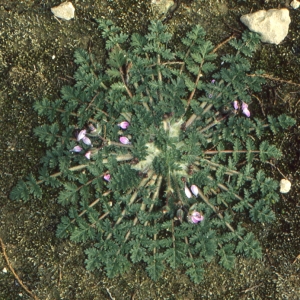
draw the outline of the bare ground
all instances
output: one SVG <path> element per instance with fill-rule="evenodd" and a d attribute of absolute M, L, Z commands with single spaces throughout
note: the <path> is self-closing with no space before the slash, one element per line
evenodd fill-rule
<path fill-rule="evenodd" d="M 94 299 L 238 299 L 300 299 L 300 219 L 299 182 L 300 150 L 299 62 L 300 46 L 297 21 L 298 11 L 290 11 L 292 22 L 289 35 L 280 46 L 262 45 L 254 60 L 255 67 L 264 69 L 273 76 L 286 80 L 292 80 L 296 85 L 284 83 L 277 80 L 269 80 L 262 93 L 257 96 L 256 108 L 257 114 L 279 113 L 285 112 L 297 119 L 297 125 L 273 140 L 284 154 L 283 159 L 276 166 L 291 178 L 293 188 L 289 194 L 281 195 L 281 202 L 274 207 L 278 221 L 271 225 L 250 224 L 263 246 L 264 255 L 261 261 L 240 258 L 232 272 L 224 270 L 215 262 L 207 265 L 204 282 L 194 285 L 183 272 L 168 269 L 158 282 L 153 282 L 147 277 L 143 265 L 136 266 L 128 273 L 119 278 L 107 279 L 102 272 L 90 274 L 84 268 L 85 256 L 81 247 L 66 240 L 60 240 L 55 237 L 56 227 L 66 210 L 55 202 L 56 195 L 49 192 L 42 201 L 23 203 L 10 201 L 7 196 L 16 181 L 30 172 L 37 171 L 39 161 L 45 150 L 33 135 L 32 129 L 42 123 L 31 107 L 34 101 L 45 96 L 52 99 L 58 98 L 61 86 L 73 83 L 72 75 L 75 68 L 73 61 L 74 49 L 80 47 L 92 51 L 100 61 L 105 58 L 104 46 L 94 19 L 103 17 L 112 19 L 129 32 L 144 30 L 149 20 L 156 17 L 165 18 L 155 14 L 149 0 L 108 1 L 75 1 L 76 15 L 75 20 L 58 22 L 50 12 L 50 7 L 57 5 L 59 1 L 15 1 L 3 0 L 0 5 L 0 119 L 2 136 L 0 140 L 1 162 L 0 185 L 0 236 L 6 247 L 6 252 L 12 266 L 26 287 L 40 299 Z M 234 33 L 240 33 L 245 29 L 239 21 L 239 16 L 252 10 L 278 7 L 279 1 L 248 1 L 191 1 L 185 0 L 168 20 L 169 27 L 180 36 L 190 24 L 200 24 L 205 28 L 210 38 L 216 45 Z M 3 272 L 4 268 L 9 269 L 3 255 L 0 258 L 0 300 L 31 299 L 10 271 Z M 267 170 L 280 180 L 280 174 L 271 168 Z"/>

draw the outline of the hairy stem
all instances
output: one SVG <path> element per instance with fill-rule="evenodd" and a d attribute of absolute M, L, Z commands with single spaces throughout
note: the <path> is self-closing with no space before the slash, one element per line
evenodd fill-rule
<path fill-rule="evenodd" d="M 136 190 L 135 191 L 132 195 L 127 206 L 128 207 L 132 205 L 136 199 L 139 191 L 140 191 L 152 177 L 155 171 L 151 170 L 147 172 L 148 177 L 143 179 L 140 183 Z M 127 211 L 126 207 L 122 212 L 120 217 L 118 219 L 115 224 L 116 225 L 120 224 L 120 223 L 123 219 Z M 107 237 L 106 240 L 108 240 L 111 238 L 112 234 L 111 232 Z"/>
<path fill-rule="evenodd" d="M 221 220 L 223 220 L 223 216 L 215 207 L 215 206 L 210 203 L 208 198 L 205 196 L 201 189 L 198 188 L 199 194 L 200 196 L 203 200 L 217 215 Z M 227 222 L 225 222 L 226 227 L 230 230 L 230 231 L 235 232 L 235 231 L 231 225 Z M 240 240 L 244 240 L 243 239 L 242 237 L 238 235 L 238 237 Z"/>

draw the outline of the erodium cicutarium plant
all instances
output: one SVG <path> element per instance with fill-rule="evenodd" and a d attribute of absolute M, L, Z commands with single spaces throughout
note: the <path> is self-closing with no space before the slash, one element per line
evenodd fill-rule
<path fill-rule="evenodd" d="M 69 237 L 74 242 L 83 243 L 85 247 L 87 270 L 105 269 L 108 276 L 112 277 L 129 269 L 132 263 L 145 263 L 147 272 L 152 279 L 158 279 L 167 265 L 175 269 L 185 270 L 194 282 L 202 280 L 204 263 L 216 260 L 227 269 L 233 268 L 236 256 L 240 254 L 254 258 L 262 258 L 262 250 L 253 233 L 246 231 L 245 222 L 271 222 L 276 217 L 270 206 L 278 201 L 278 183 L 260 169 L 270 158 L 280 158 L 281 152 L 263 138 L 264 132 L 276 132 L 294 124 L 294 120 L 285 115 L 260 120 L 251 113 L 251 93 L 259 92 L 264 81 L 259 72 L 251 70 L 249 60 L 260 40 L 256 34 L 245 32 L 240 39 L 232 39 L 229 43 L 232 47 L 231 53 L 218 59 L 211 42 L 205 40 L 205 31 L 199 26 L 195 26 L 182 40 L 181 45 L 172 43 L 172 35 L 161 22 L 151 22 L 147 35 L 134 34 L 130 37 L 109 21 L 99 21 L 108 54 L 105 68 L 98 64 L 92 55 L 82 50 L 75 51 L 75 59 L 78 69 L 74 75 L 75 85 L 62 87 L 61 99 L 55 100 L 44 99 L 35 103 L 34 107 L 40 116 L 47 117 L 49 123 L 35 129 L 35 135 L 50 148 L 41 161 L 41 168 L 37 179 L 32 175 L 19 181 L 11 193 L 11 199 L 29 200 L 42 197 L 42 184 L 58 192 L 57 202 L 69 209 L 68 216 L 63 216 L 56 235 L 61 238 Z"/>

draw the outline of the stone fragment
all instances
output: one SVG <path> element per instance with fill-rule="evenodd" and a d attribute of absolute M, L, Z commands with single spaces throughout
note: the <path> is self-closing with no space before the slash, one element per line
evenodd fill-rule
<path fill-rule="evenodd" d="M 300 5 L 300 2 L 296 0 L 293 0 L 290 4 L 291 7 L 295 9 L 298 9 Z"/>
<path fill-rule="evenodd" d="M 288 33 L 289 25 L 291 21 L 289 14 L 289 10 L 285 8 L 281 9 L 271 9 L 267 11 L 265 10 L 260 10 L 256 12 L 244 15 L 240 18 L 241 22 L 245 24 L 250 30 L 261 34 L 261 41 L 264 42 L 278 45 L 285 38 Z"/>
<path fill-rule="evenodd" d="M 280 182 L 280 192 L 283 193 L 288 193 L 290 191 L 291 187 L 291 183 L 290 181 L 286 179 L 282 179 Z"/>
<path fill-rule="evenodd" d="M 166 14 L 170 8 L 171 7 L 174 5 L 174 1 L 172 0 L 151 0 L 151 4 L 152 4 L 154 9 L 160 14 Z"/>
<path fill-rule="evenodd" d="M 57 17 L 65 20 L 69 20 L 75 17 L 74 16 L 75 9 L 71 2 L 64 2 L 59 5 L 51 8 L 51 12 Z"/>

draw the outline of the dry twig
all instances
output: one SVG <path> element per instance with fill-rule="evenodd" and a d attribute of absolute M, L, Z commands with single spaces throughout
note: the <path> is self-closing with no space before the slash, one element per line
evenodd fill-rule
<path fill-rule="evenodd" d="M 295 259 L 292 264 L 293 264 L 298 260 L 300 260 L 300 253 Z"/>
<path fill-rule="evenodd" d="M 298 86 L 299 88 L 300 84 L 298 83 L 296 83 L 291 80 L 286 80 L 276 77 L 271 76 L 273 75 L 265 74 L 260 74 L 262 75 L 254 74 L 249 74 L 246 76 L 253 77 L 260 77 L 275 81 L 282 83 L 285 83 Z"/>
<path fill-rule="evenodd" d="M 10 270 L 11 271 L 18 282 L 26 292 L 28 294 L 35 300 L 39 300 L 38 297 L 33 294 L 23 283 L 19 277 L 14 270 L 12 266 L 6 253 L 5 245 L 4 244 L 2 239 L 0 237 L 0 242 L 2 250 L 3 255 L 8 266 Z"/>
<path fill-rule="evenodd" d="M 216 53 L 218 50 L 220 48 L 230 41 L 231 39 L 236 38 L 237 35 L 236 34 L 232 34 L 231 36 L 226 39 L 222 42 L 217 45 L 213 50 L 212 53 Z"/>

